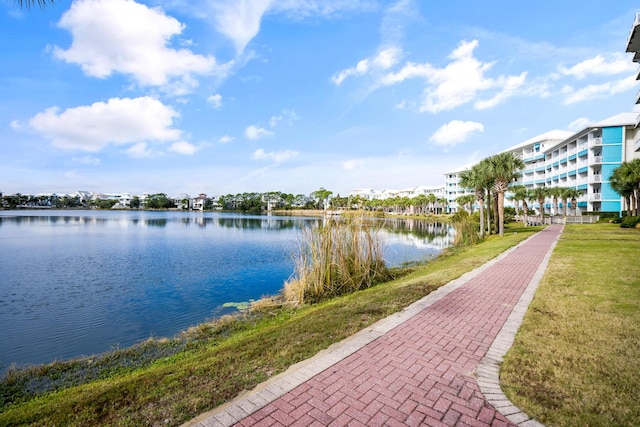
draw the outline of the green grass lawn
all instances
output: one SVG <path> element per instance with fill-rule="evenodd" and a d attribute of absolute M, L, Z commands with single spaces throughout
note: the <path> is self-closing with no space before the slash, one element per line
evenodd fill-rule
<path fill-rule="evenodd" d="M 636 230 L 623 229 L 613 224 L 566 226 L 512 348 L 507 355 L 501 369 L 501 382 L 506 395 L 529 415 L 550 426 L 640 426 L 640 233 Z"/>
<path fill-rule="evenodd" d="M 178 425 L 231 399 L 300 361 L 355 333 L 378 320 L 400 310 L 446 283 L 479 266 L 526 238 L 539 228 L 513 228 L 508 229 L 504 238 L 493 236 L 474 246 L 449 250 L 442 256 L 424 266 L 413 267 L 413 271 L 399 279 L 319 304 L 295 309 L 275 309 L 241 320 L 224 320 L 216 324 L 202 325 L 189 332 L 190 339 L 165 340 L 124 354 L 124 363 L 105 363 L 108 368 L 98 371 L 97 379 L 77 385 L 63 385 L 56 391 L 33 396 L 26 391 L 42 374 L 55 381 L 72 369 L 72 378 L 81 378 L 84 372 L 92 372 L 93 359 L 66 364 L 62 363 L 33 370 L 31 377 L 15 375 L 13 381 L 0 382 L 0 425 L 74 426 L 97 425 Z M 157 346 L 159 355 L 171 345 L 180 348 L 175 354 L 136 365 L 136 361 Z M 109 358 L 120 358 L 117 353 Z"/>

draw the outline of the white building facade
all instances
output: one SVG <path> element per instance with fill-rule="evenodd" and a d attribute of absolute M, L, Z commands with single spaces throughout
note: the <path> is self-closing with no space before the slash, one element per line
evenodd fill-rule
<path fill-rule="evenodd" d="M 551 131 L 528 140 L 503 151 L 513 153 L 524 161 L 525 167 L 515 184 L 523 185 L 530 189 L 541 187 L 549 188 L 558 187 L 573 188 L 582 191 L 582 196 L 578 199 L 576 214 L 591 212 L 615 212 L 620 213 L 624 210 L 623 199 L 609 186 L 609 179 L 613 170 L 623 162 L 640 157 L 640 131 L 637 127 L 638 113 L 622 113 L 591 125 L 576 133 L 561 131 Z M 465 194 L 472 194 L 471 190 L 459 186 L 459 174 L 464 170 L 471 168 L 472 164 L 445 173 L 445 187 L 449 204 L 447 212 L 452 213 L 459 209 L 455 198 Z M 547 198 L 543 207 L 543 212 L 553 214 L 551 198 Z M 540 214 L 540 206 L 534 202 L 533 206 Z M 508 197 L 505 205 L 509 206 Z"/>

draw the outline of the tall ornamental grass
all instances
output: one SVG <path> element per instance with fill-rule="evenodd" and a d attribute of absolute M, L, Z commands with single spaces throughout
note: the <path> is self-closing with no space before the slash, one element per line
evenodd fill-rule
<path fill-rule="evenodd" d="M 475 221 L 474 217 L 464 210 L 460 210 L 453 215 L 452 221 L 455 231 L 454 246 L 463 246 L 475 244 L 481 240 L 478 228 L 479 224 Z"/>
<path fill-rule="evenodd" d="M 295 304 L 313 303 L 321 300 L 367 288 L 387 278 L 389 274 L 383 259 L 383 247 L 379 234 L 379 228 L 361 218 L 352 219 L 328 219 L 321 225 L 302 228 L 299 236 L 297 249 L 293 255 L 295 266 L 293 278 L 285 283 L 283 294 L 285 301 Z"/>

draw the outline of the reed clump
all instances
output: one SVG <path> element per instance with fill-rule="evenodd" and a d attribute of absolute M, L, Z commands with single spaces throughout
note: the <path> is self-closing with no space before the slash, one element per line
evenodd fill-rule
<path fill-rule="evenodd" d="M 321 225 L 302 228 L 299 236 L 297 248 L 293 255 L 294 261 L 294 276 L 284 284 L 283 295 L 285 301 L 298 305 L 317 302 L 321 300 L 367 288 L 388 278 L 390 274 L 383 259 L 383 247 L 379 233 L 380 227 L 362 217 L 342 219 L 328 219 Z"/>
<path fill-rule="evenodd" d="M 478 230 L 479 225 L 472 215 L 469 215 L 465 210 L 460 210 L 453 215 L 452 219 L 452 223 L 456 233 L 455 232 L 454 245 L 457 246 L 463 246 L 477 244 L 481 239 Z"/>

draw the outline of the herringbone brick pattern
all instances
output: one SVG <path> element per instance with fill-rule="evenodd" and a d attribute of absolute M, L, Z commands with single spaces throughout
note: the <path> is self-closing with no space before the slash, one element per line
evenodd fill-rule
<path fill-rule="evenodd" d="M 514 425 L 486 401 L 475 380 L 474 371 L 490 346 L 560 231 L 560 226 L 552 226 L 542 231 L 522 244 L 508 255 L 459 288 L 447 295 L 418 314 L 334 365 L 240 421 L 237 425 L 244 426 L 503 426 Z"/>

